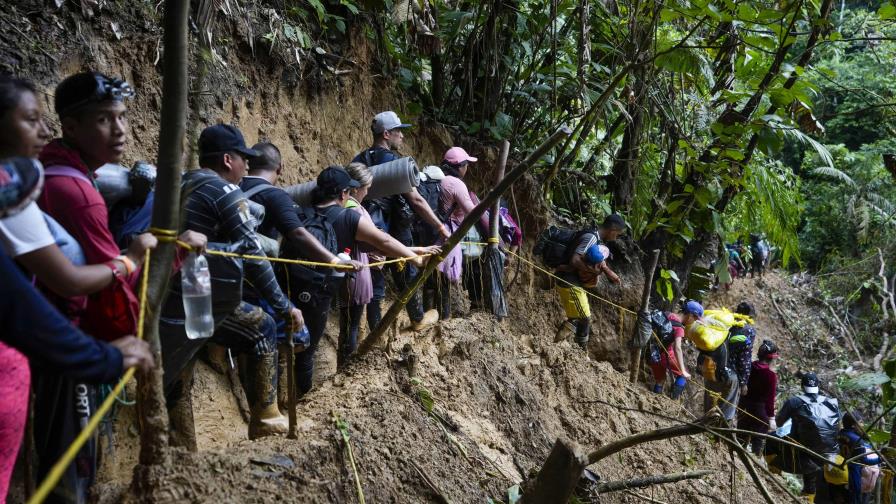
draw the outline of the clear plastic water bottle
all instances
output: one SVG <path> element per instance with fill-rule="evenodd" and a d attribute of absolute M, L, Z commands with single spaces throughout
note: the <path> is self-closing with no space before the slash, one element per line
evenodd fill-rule
<path fill-rule="evenodd" d="M 188 339 L 199 339 L 211 337 L 214 331 L 214 319 L 212 314 L 211 291 L 211 279 L 207 261 L 204 256 L 191 251 L 181 268 L 182 292 L 185 314 L 185 326 Z"/>
<path fill-rule="evenodd" d="M 337 264 L 348 264 L 351 260 L 351 248 L 346 248 L 343 252 L 339 253 L 336 257 L 341 261 Z M 334 268 L 332 276 L 337 277 L 344 277 L 346 269 Z"/>

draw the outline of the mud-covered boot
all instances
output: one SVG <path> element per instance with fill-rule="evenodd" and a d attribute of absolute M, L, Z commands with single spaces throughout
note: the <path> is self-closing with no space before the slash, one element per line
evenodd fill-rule
<path fill-rule="evenodd" d="M 431 309 L 424 313 L 423 318 L 419 321 L 412 323 L 411 327 L 412 331 L 418 332 L 426 329 L 436 324 L 439 320 L 439 313 L 436 309 Z"/>
<path fill-rule="evenodd" d="M 250 404 L 251 412 L 248 430 L 249 439 L 256 439 L 277 434 L 286 434 L 288 430 L 288 419 L 280 413 L 276 405 L 277 389 L 277 366 L 275 353 L 250 357 L 247 367 L 252 381 L 254 403 Z"/>
<path fill-rule="evenodd" d="M 563 341 L 567 341 L 574 335 L 576 331 L 576 327 L 572 320 L 566 320 L 559 326 L 555 335 L 555 344 Z"/>

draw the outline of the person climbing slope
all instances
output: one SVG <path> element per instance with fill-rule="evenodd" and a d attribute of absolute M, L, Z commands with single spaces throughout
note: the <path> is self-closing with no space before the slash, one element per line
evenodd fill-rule
<path fill-rule="evenodd" d="M 772 366 L 779 357 L 777 344 L 770 340 L 764 340 L 759 347 L 757 360 L 752 362 L 746 393 L 740 397 L 740 409 L 738 413 L 738 428 L 742 430 L 764 434 L 776 428 L 775 419 L 775 403 L 778 378 Z M 744 435 L 740 438 L 749 443 L 752 453 L 759 455 L 763 452 L 764 438 L 754 436 Z"/>
<path fill-rule="evenodd" d="M 668 375 L 673 376 L 673 386 L 669 396 L 673 399 L 678 399 L 685 388 L 687 383 L 691 376 L 687 369 L 682 348 L 682 341 L 685 336 L 685 332 L 682 317 L 674 313 L 660 310 L 654 310 L 648 314 L 652 331 L 648 345 L 647 360 L 653 374 L 654 380 L 653 393 L 662 393 Z"/>
<path fill-rule="evenodd" d="M 408 192 L 367 202 L 366 207 L 372 215 L 382 215 L 386 231 L 405 246 L 414 246 L 413 235 L 413 214 L 415 213 L 426 222 L 443 238 L 448 238 L 450 233 L 415 187 Z M 412 126 L 401 121 L 394 111 L 385 111 L 376 115 L 371 124 L 373 143 L 371 147 L 362 151 L 351 160 L 372 167 L 401 158 L 399 153 L 404 141 L 403 130 Z M 424 311 L 421 294 L 417 291 L 406 304 L 406 310 L 414 330 L 422 330 L 438 321 L 438 312 L 434 310 Z M 389 270 L 397 288 L 402 291 L 413 282 L 418 273 L 416 266 L 410 265 L 401 269 L 394 265 L 390 265 L 385 268 Z M 385 278 L 382 270 L 372 270 L 374 296 L 368 308 L 378 315 L 385 290 Z M 379 207 L 379 213 L 372 210 L 373 205 Z"/>
<path fill-rule="evenodd" d="M 690 300 L 685 302 L 682 311 L 682 320 L 686 329 L 686 335 L 697 347 L 699 351 L 697 362 L 697 368 L 704 381 L 704 412 L 709 412 L 715 405 L 720 409 L 725 420 L 732 421 L 735 417 L 738 389 L 738 384 L 736 374 L 728 365 L 728 350 L 726 341 L 728 334 L 728 326 L 718 338 L 711 337 L 716 330 L 711 323 L 704 320 L 704 308 L 698 301 Z"/>
<path fill-rule="evenodd" d="M 589 341 L 590 331 L 590 306 L 584 287 L 583 276 L 586 280 L 602 270 L 601 265 L 606 259 L 600 248 L 601 243 L 614 241 L 625 229 L 625 223 L 621 216 L 613 214 L 606 217 L 601 225 L 596 231 L 592 230 L 570 231 L 552 227 L 543 232 L 535 249 L 536 255 L 541 255 L 547 266 L 554 268 L 555 273 L 561 281 L 557 283 L 556 289 L 567 318 L 560 326 L 556 337 L 557 341 L 565 340 L 570 334 L 575 334 L 575 342 L 584 349 Z M 617 284 L 621 281 L 614 275 L 608 277 Z"/>
<path fill-rule="evenodd" d="M 789 437 L 813 451 L 833 461 L 839 450 L 838 435 L 841 416 L 838 401 L 834 398 L 829 398 L 819 392 L 819 380 L 815 372 L 806 372 L 801 375 L 801 384 L 803 393 L 789 399 L 784 404 L 775 419 L 779 428 L 785 425 L 788 421 L 792 422 Z M 813 503 L 816 494 L 818 478 L 821 473 L 821 467 L 818 462 L 802 451 L 798 451 L 796 455 L 799 461 L 797 468 L 803 480 L 801 495 L 806 496 L 809 501 Z"/>
<path fill-rule="evenodd" d="M 748 384 L 751 371 L 751 364 L 754 341 L 756 337 L 755 330 L 751 322 L 755 316 L 755 310 L 751 304 L 745 301 L 736 306 L 735 313 L 743 315 L 744 325 L 735 325 L 730 328 L 728 339 L 728 365 L 736 374 L 739 387 L 739 396 L 744 396 L 748 391 Z"/>

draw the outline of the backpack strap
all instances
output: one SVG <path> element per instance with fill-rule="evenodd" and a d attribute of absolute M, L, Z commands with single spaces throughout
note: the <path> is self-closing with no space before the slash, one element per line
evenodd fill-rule
<path fill-rule="evenodd" d="M 249 190 L 243 191 L 245 198 L 249 199 L 253 196 L 267 190 L 276 189 L 276 187 L 268 183 L 263 183 L 257 185 Z"/>
<path fill-rule="evenodd" d="M 45 176 L 65 176 L 81 180 L 95 187 L 94 181 L 83 172 L 73 167 L 57 165 L 46 167 L 44 171 Z"/>

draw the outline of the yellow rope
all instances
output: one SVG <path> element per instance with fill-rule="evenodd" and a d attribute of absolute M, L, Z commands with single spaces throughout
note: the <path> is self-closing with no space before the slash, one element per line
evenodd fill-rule
<path fill-rule="evenodd" d="M 86 426 L 52 468 L 33 496 L 28 500 L 26 504 L 40 504 L 47 498 L 79 451 L 93 434 L 126 385 L 135 375 L 135 368 L 130 368 L 126 372 L 105 400 L 97 409 Z M 151 249 L 147 249 L 141 279 L 139 311 L 136 337 L 143 340 L 143 327 L 145 319 Z M 345 269 L 352 269 L 351 265 L 337 265 L 324 263 L 231 253 L 222 251 L 206 250 L 209 254 L 292 264 L 298 264 Z M 174 243 L 186 249 L 192 249 L 189 245 L 176 239 L 176 231 L 154 228 L 149 229 L 160 242 Z M 631 310 L 588 291 L 584 290 L 586 294 L 610 305 L 617 307 L 620 311 L 620 326 L 624 328 L 624 313 L 638 314 Z M 575 285 L 562 279 L 531 261 L 507 249 L 506 252 L 555 279 L 571 286 Z M 715 404 L 720 399 L 757 420 L 761 420 L 722 397 L 719 393 L 709 390 L 701 384 L 697 385 L 712 396 Z M 400 258 L 369 264 L 368 267 L 394 263 L 405 263 L 409 258 Z M 824 457 L 799 443 L 788 436 L 788 439 L 801 446 L 808 452 Z M 654 331 L 653 335 L 669 357 L 669 352 Z M 431 256 L 435 254 L 426 254 L 418 257 Z M 478 244 L 473 242 L 463 242 L 471 244 Z"/>
<path fill-rule="evenodd" d="M 572 287 L 580 287 L 555 275 L 551 272 L 541 267 L 535 263 L 516 253 L 510 250 L 506 250 L 507 253 L 515 257 L 528 264 L 534 268 L 548 275 L 554 279 L 559 281 Z M 637 315 L 637 312 L 636 312 L 602 297 L 588 290 L 584 289 L 583 290 L 587 295 L 619 309 L 630 314 Z"/>
<path fill-rule="evenodd" d="M 88 423 L 61 457 L 53 466 L 44 480 L 37 489 L 32 497 L 28 500 L 26 504 L 41 504 L 56 486 L 66 470 L 81 449 L 93 434 L 105 416 L 109 411 L 126 385 L 134 376 L 136 369 L 131 367 L 125 373 L 104 401 L 97 409 L 91 417 Z M 149 262 L 151 251 L 147 249 L 144 264 L 140 289 L 140 298 L 136 338 L 143 339 L 143 324 L 145 319 L 148 282 L 149 274 Z"/>

